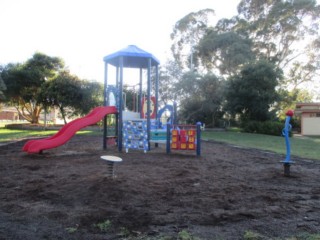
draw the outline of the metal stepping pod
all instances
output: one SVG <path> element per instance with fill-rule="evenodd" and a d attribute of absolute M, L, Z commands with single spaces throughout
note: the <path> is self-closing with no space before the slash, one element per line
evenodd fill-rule
<path fill-rule="evenodd" d="M 115 177 L 114 172 L 114 163 L 117 163 L 122 161 L 123 160 L 119 157 L 107 155 L 105 156 L 101 156 L 101 159 L 105 160 L 107 163 L 107 171 L 106 176 L 109 177 L 113 178 Z"/>

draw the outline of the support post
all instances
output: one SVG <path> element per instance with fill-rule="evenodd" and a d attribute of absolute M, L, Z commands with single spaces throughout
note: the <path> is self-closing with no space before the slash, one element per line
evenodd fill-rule
<path fill-rule="evenodd" d="M 122 150 L 122 136 L 123 118 L 123 100 L 122 96 L 123 92 L 123 57 L 122 55 L 119 59 L 120 75 L 119 92 L 119 103 L 118 116 L 119 114 L 118 121 L 118 149 L 120 153 Z"/>
<path fill-rule="evenodd" d="M 150 120 L 151 114 L 151 58 L 148 58 L 148 62 L 147 77 L 147 111 L 147 126 L 148 144 L 148 151 L 150 151 L 150 140 L 151 122 L 151 118 Z"/>
<path fill-rule="evenodd" d="M 108 63 L 105 62 L 105 67 L 104 84 L 104 106 L 107 106 L 107 89 L 108 67 Z M 107 116 L 104 116 L 103 123 L 103 130 L 104 128 L 103 135 L 103 149 L 106 150 L 107 148 L 107 142 L 106 144 L 107 138 Z"/>
<path fill-rule="evenodd" d="M 170 124 L 167 124 L 167 132 L 166 147 L 166 151 L 168 155 L 171 151 L 171 149 L 170 146 L 171 148 L 170 141 L 171 137 L 170 126 L 171 128 Z"/>
<path fill-rule="evenodd" d="M 142 68 L 140 68 L 140 74 L 139 78 L 140 76 L 139 88 L 139 92 L 138 107 L 138 111 L 140 114 L 140 118 L 142 118 L 142 108 L 141 110 L 142 106 Z"/>
<path fill-rule="evenodd" d="M 201 156 L 201 122 L 197 122 L 196 127 L 197 141 L 196 152 L 197 156 Z"/>
<path fill-rule="evenodd" d="M 155 66 L 156 70 L 155 83 L 155 105 L 156 121 L 156 125 L 158 129 L 159 126 L 158 111 L 158 101 L 159 93 L 158 95 L 159 89 L 159 80 L 158 65 Z"/>
<path fill-rule="evenodd" d="M 118 111 L 117 115 L 116 113 L 115 132 L 117 145 L 119 145 L 119 113 L 121 108 L 120 105 L 120 96 L 119 98 L 120 94 L 118 90 L 116 97 L 116 103 Z M 119 66 L 117 66 L 116 69 L 116 89 L 120 90 L 119 89 Z"/>

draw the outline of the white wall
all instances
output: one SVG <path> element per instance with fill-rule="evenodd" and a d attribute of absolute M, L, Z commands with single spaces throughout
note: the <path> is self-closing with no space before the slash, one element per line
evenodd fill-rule
<path fill-rule="evenodd" d="M 304 117 L 302 121 L 302 127 L 303 131 L 302 134 L 305 135 L 319 135 L 320 137 L 320 118 L 318 117 Z"/>

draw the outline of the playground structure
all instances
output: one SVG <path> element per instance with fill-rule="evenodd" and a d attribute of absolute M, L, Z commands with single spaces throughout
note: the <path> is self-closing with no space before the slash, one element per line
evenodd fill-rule
<path fill-rule="evenodd" d="M 140 70 L 139 89 L 138 108 L 140 112 L 140 118 L 142 117 L 141 105 L 142 99 L 143 69 L 147 69 L 147 106 L 146 119 L 147 139 L 150 139 L 151 119 L 151 71 L 153 67 L 155 70 L 155 98 L 154 109 L 158 109 L 158 92 L 159 82 L 158 67 L 160 62 L 151 54 L 133 45 L 129 45 L 128 47 L 104 57 L 105 67 L 104 92 L 104 106 L 109 106 L 111 98 L 115 99 L 116 105 L 119 111 L 116 117 L 116 130 L 118 150 L 122 152 L 123 138 L 123 128 L 122 124 L 124 119 L 123 112 L 124 108 L 123 99 L 123 88 L 124 68 L 135 68 Z M 109 65 L 116 67 L 116 86 L 108 86 L 108 75 Z M 104 120 L 104 126 L 103 149 L 106 149 L 107 145 L 105 140 L 107 136 L 107 122 L 105 117 Z M 110 88 L 115 89 L 109 93 Z M 139 116 L 135 116 L 137 120 Z"/>
<path fill-rule="evenodd" d="M 197 155 L 200 155 L 200 132 L 193 130 L 193 136 L 183 136 L 185 130 L 181 130 L 181 137 L 182 141 L 189 139 L 189 141 L 193 138 L 193 142 L 184 142 L 171 144 L 173 139 L 180 139 L 180 135 L 172 137 L 172 132 L 176 134 L 180 133 L 180 128 L 175 129 L 176 121 L 176 108 L 175 104 L 171 105 L 166 105 L 159 110 L 158 96 L 159 84 L 159 75 L 158 71 L 159 61 L 151 54 L 141 49 L 134 45 L 129 45 L 128 47 L 104 57 L 105 66 L 104 97 L 104 106 L 110 106 L 113 98 L 119 111 L 116 117 L 116 131 L 118 150 L 122 151 L 123 146 L 127 152 L 131 149 L 140 149 L 147 153 L 151 148 L 151 143 L 155 143 L 155 147 L 160 143 L 167 143 L 167 153 L 170 153 L 170 148 L 178 150 L 197 150 Z M 139 69 L 139 76 L 138 112 L 130 113 L 125 111 L 123 96 L 124 68 L 132 68 Z M 109 64 L 116 68 L 116 82 L 115 86 L 108 83 Z M 147 93 L 143 98 L 143 69 L 147 69 Z M 107 121 L 105 116 L 104 123 L 103 150 L 107 148 L 106 140 L 108 133 Z M 166 111 L 170 111 L 170 117 L 164 124 L 161 120 L 161 117 Z M 154 83 L 154 89 L 152 89 L 152 83 Z M 195 130 L 197 126 L 193 126 Z"/>

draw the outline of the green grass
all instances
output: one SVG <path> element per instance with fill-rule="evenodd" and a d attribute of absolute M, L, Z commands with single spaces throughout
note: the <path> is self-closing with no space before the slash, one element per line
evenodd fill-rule
<path fill-rule="evenodd" d="M 24 139 L 27 138 L 39 137 L 43 137 L 50 136 L 57 132 L 58 131 L 43 131 L 25 130 L 13 130 L 2 128 L 0 128 L 0 142 L 6 142 Z"/>
<path fill-rule="evenodd" d="M 281 154 L 286 154 L 286 146 L 284 137 L 273 136 L 258 134 L 243 133 L 233 129 L 232 131 L 215 132 L 211 131 L 202 131 L 202 139 L 207 140 L 213 140 L 232 144 L 245 147 L 254 148 L 270 151 Z M 295 137 L 290 138 L 291 152 L 291 156 L 298 156 L 304 158 L 316 159 L 320 160 L 320 137 Z M 30 138 L 51 136 L 57 132 L 56 130 L 10 130 L 0 126 L 0 143 Z M 96 130 L 83 130 L 76 133 L 80 135 L 102 136 L 102 129 L 97 128 Z"/>
<path fill-rule="evenodd" d="M 7 129 L 3 126 L 0 126 L 0 143 L 7 142 L 15 141 L 30 138 L 42 138 L 51 136 L 55 134 L 58 130 L 27 130 L 11 129 Z M 97 128 L 97 130 L 85 130 L 79 131 L 78 130 L 77 135 L 83 135 L 98 136 L 102 136 L 102 133 L 103 134 L 101 129 Z"/>
<path fill-rule="evenodd" d="M 284 137 L 279 136 L 273 136 L 258 134 L 243 133 L 234 131 L 219 132 L 205 131 L 202 134 L 202 139 L 207 140 L 213 140 L 221 142 L 225 142 L 236 145 L 245 147 L 254 148 L 271 151 L 282 154 L 286 154 L 286 148 L 285 141 Z M 290 137 L 291 155 L 293 156 L 297 156 L 305 158 L 317 159 L 320 160 L 320 137 Z"/>

